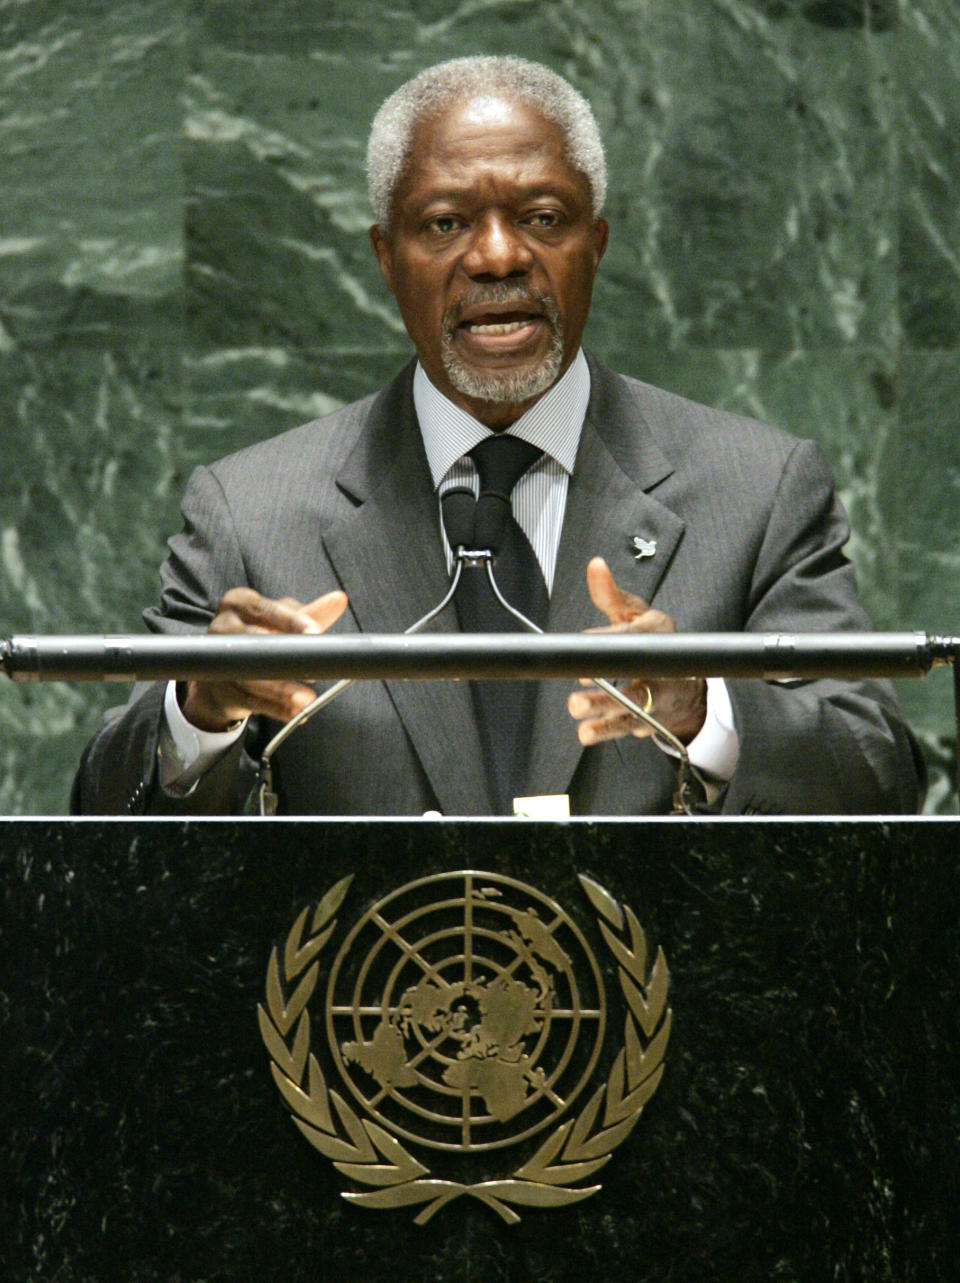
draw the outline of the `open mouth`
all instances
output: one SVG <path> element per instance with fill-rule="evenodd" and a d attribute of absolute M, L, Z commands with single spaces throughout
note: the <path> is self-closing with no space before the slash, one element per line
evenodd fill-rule
<path fill-rule="evenodd" d="M 539 324 L 542 319 L 538 314 L 522 311 L 504 312 L 487 312 L 472 316 L 461 322 L 460 328 L 471 334 L 493 336 L 499 336 L 516 334 L 525 329 Z"/>
<path fill-rule="evenodd" d="M 534 341 L 547 321 L 546 316 L 536 306 L 517 299 L 492 302 L 488 300 L 464 307 L 453 330 L 474 349 L 491 351 L 513 349 Z"/>
<path fill-rule="evenodd" d="M 453 387 L 461 394 L 482 401 L 517 404 L 539 395 L 552 385 L 559 373 L 563 355 L 562 329 L 558 306 L 545 291 L 518 289 L 515 281 L 472 289 L 448 308 L 443 319 L 441 353 L 444 368 Z"/>

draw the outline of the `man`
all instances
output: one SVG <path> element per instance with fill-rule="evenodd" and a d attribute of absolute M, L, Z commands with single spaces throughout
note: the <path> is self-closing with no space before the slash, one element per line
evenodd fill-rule
<path fill-rule="evenodd" d="M 424 72 L 386 101 L 374 122 L 368 154 L 374 253 L 416 348 L 417 360 L 380 394 L 194 473 L 184 506 L 185 525 L 163 570 L 163 605 L 145 616 L 153 630 L 235 632 L 403 631 L 443 598 L 453 561 L 441 524 L 441 498 L 452 488 L 477 489 L 483 440 L 508 433 L 543 450 L 512 489 L 512 510 L 542 577 L 546 628 L 566 632 L 606 623 L 612 631 L 851 629 L 865 626 L 842 547 L 849 531 L 816 446 L 613 374 L 580 350 L 594 277 L 606 244 L 604 155 L 595 121 L 583 97 L 547 69 L 516 59 L 460 59 Z M 513 809 L 510 793 L 567 794 L 574 814 L 644 814 L 670 810 L 677 760 L 606 692 L 540 682 L 529 716 L 487 703 L 478 683 L 358 683 L 290 738 L 275 758 L 281 809 L 288 813 L 482 814 Z M 705 775 L 713 808 L 727 813 L 913 811 L 919 796 L 913 748 L 888 688 L 878 683 L 643 682 L 623 684 L 687 750 Z M 89 746 L 75 783 L 74 806 L 85 811 L 227 811 L 241 808 L 263 740 L 315 698 L 315 690 L 299 683 L 240 681 L 138 689 Z M 529 730 L 517 778 L 503 774 L 498 735 L 510 720 Z M 456 631 L 458 615 L 449 607 L 434 627 Z"/>

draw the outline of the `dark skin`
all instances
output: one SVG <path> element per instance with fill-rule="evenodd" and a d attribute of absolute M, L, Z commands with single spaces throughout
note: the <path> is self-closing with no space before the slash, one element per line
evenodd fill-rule
<path fill-rule="evenodd" d="M 425 371 L 438 390 L 495 432 L 509 427 L 530 407 L 532 400 L 510 403 L 476 400 L 454 387 L 440 358 L 443 318 L 484 287 L 508 284 L 552 299 L 563 338 L 561 375 L 576 357 L 589 309 L 595 273 L 607 243 L 608 225 L 592 215 L 590 189 L 583 175 L 566 161 L 563 136 L 526 105 L 485 97 L 460 104 L 418 126 L 409 161 L 397 187 L 389 233 L 375 226 L 369 234 L 385 281 L 394 296 Z M 495 375 L 542 365 L 554 329 L 538 302 L 467 305 L 452 343 L 460 362 L 475 372 Z M 504 321 L 520 327 L 507 335 L 482 332 Z"/>
<path fill-rule="evenodd" d="M 651 714 L 685 744 L 689 744 L 702 727 L 706 716 L 706 683 L 701 679 L 673 681 L 636 679 L 628 683 L 619 683 L 621 689 L 642 708 L 646 707 L 648 691 L 652 699 Z M 663 612 L 651 607 L 641 598 L 620 589 L 604 560 L 596 556 L 587 566 L 588 589 L 594 605 L 609 618 L 609 626 L 589 630 L 593 632 L 673 633 L 677 631 L 675 622 Z M 601 690 L 593 688 L 573 692 L 568 699 L 568 711 L 579 722 L 578 739 L 587 746 L 628 735 L 643 739 L 653 733 L 649 727 L 635 718 Z M 588 688 L 593 685 L 587 678 L 581 684 Z"/>
<path fill-rule="evenodd" d="M 512 402 L 479 399 L 456 388 L 441 357 L 444 325 L 451 330 L 450 347 L 459 366 L 472 374 L 495 378 L 540 369 L 561 334 L 560 376 L 576 357 L 589 310 L 594 277 L 607 242 L 608 224 L 592 215 L 590 187 L 584 175 L 569 163 L 562 133 L 529 106 L 498 95 L 467 99 L 420 123 L 395 194 L 390 229 L 371 228 L 371 242 L 387 286 L 393 294 L 426 374 L 441 392 L 495 432 L 514 423 L 537 398 Z M 201 729 L 222 730 L 253 712 L 287 722 L 315 697 L 311 687 L 295 682 L 189 683 L 181 701 L 186 718 Z M 306 605 L 290 598 L 272 602 L 249 588 L 235 588 L 225 595 L 209 628 L 214 633 L 260 632 L 319 633 L 331 626 L 347 606 L 346 594 L 333 591 Z M 594 631 L 675 632 L 671 618 L 618 588 L 603 560 L 595 557 L 586 571 L 589 596 L 610 623 Z M 634 682 L 624 688 L 643 706 L 649 687 L 655 716 L 686 743 L 703 725 L 706 705 L 704 682 Z M 642 736 L 651 733 L 600 690 L 586 688 L 571 695 L 568 707 L 585 746 L 628 734 Z M 516 296 L 507 301 L 476 301 L 485 289 L 511 286 Z"/>
<path fill-rule="evenodd" d="M 309 686 L 293 681 L 240 681 L 206 682 L 190 681 L 178 688 L 178 698 L 186 719 L 202 730 L 221 732 L 253 713 L 263 714 L 282 722 L 289 721 L 312 702 L 317 693 Z M 208 631 L 215 634 L 258 633 L 318 634 L 324 632 L 340 617 L 347 605 L 347 595 L 341 591 L 334 591 L 305 604 L 293 598 L 270 599 L 247 587 L 230 589 L 222 598 Z"/>

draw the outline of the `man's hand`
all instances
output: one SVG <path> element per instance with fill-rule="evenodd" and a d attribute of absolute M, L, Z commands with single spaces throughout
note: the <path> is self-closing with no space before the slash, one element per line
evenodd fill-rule
<path fill-rule="evenodd" d="M 703 726 L 706 714 L 706 684 L 703 679 L 679 680 L 649 680 L 637 679 L 622 687 L 625 693 L 684 743 L 689 743 Z M 610 626 L 588 630 L 594 632 L 676 633 L 675 621 L 661 611 L 652 608 L 642 599 L 620 590 L 603 558 L 591 559 L 587 569 L 588 590 L 594 605 L 608 617 Z M 642 737 L 651 735 L 652 731 L 599 689 L 587 689 L 571 693 L 568 702 L 569 713 L 579 721 L 578 736 L 581 743 L 587 746 L 627 735 Z M 590 679 L 582 679 L 582 686 L 591 687 Z"/>
<path fill-rule="evenodd" d="M 260 713 L 285 723 L 313 701 L 317 693 L 309 686 L 293 681 L 258 681 L 188 682 L 178 689 L 178 698 L 186 719 L 201 730 L 220 732 L 253 713 Z M 223 596 L 207 632 L 217 634 L 323 633 L 340 617 L 347 605 L 347 595 L 341 591 L 332 591 L 305 605 L 293 598 L 269 599 L 249 588 L 234 588 Z"/>

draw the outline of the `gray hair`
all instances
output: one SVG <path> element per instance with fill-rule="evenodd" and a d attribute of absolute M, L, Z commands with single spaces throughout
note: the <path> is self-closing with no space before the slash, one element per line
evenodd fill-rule
<path fill-rule="evenodd" d="M 370 200 L 376 222 L 384 232 L 389 228 L 394 194 L 410 150 L 416 124 L 458 100 L 478 94 L 501 93 L 529 105 L 562 132 L 571 164 L 585 175 L 591 191 L 593 217 L 600 217 L 606 194 L 606 167 L 603 146 L 597 123 L 588 101 L 562 77 L 543 65 L 512 56 L 474 56 L 450 60 L 427 69 L 405 83 L 382 104 L 373 121 L 367 151 L 367 175 Z"/>

